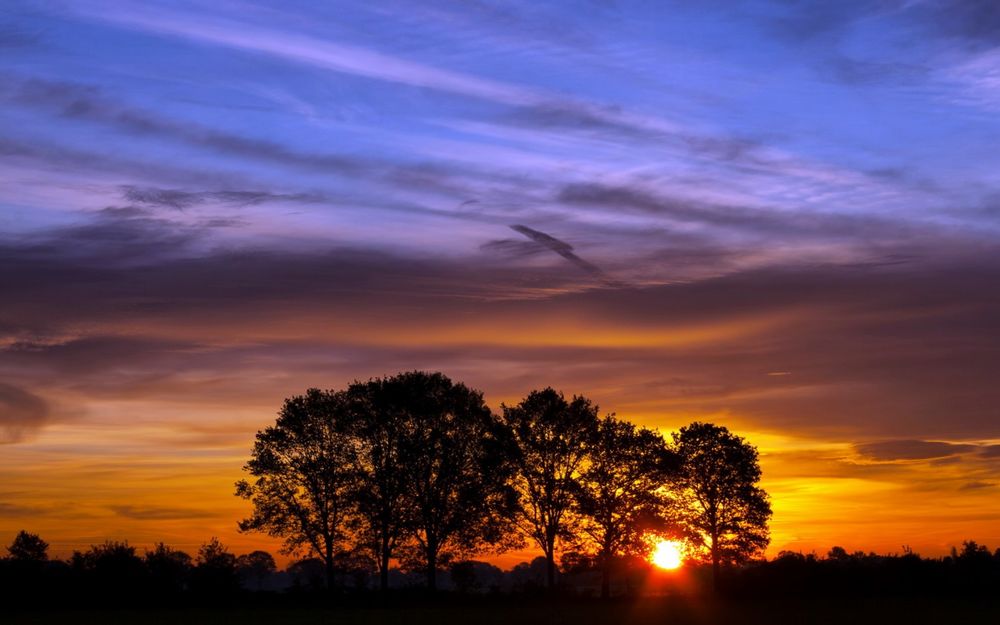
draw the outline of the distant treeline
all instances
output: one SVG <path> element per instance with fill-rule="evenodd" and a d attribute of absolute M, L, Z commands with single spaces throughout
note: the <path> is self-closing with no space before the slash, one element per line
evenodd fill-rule
<path fill-rule="evenodd" d="M 887 555 L 859 552 L 849 553 L 841 547 L 832 548 L 825 557 L 794 552 L 782 552 L 772 560 L 754 563 L 733 571 L 724 580 L 724 589 L 732 594 L 752 596 L 796 595 L 809 596 L 840 595 L 863 596 L 891 596 L 961 595 L 994 598 L 1000 585 L 1000 547 L 994 551 L 972 540 L 964 542 L 961 548 L 952 548 L 950 555 L 942 558 L 923 558 L 906 548 L 902 554 Z"/>
<path fill-rule="evenodd" d="M 279 571 L 272 556 L 263 550 L 236 556 L 216 539 L 206 542 L 194 556 L 159 544 L 142 552 L 124 542 L 108 542 L 73 554 L 69 560 L 49 559 L 46 541 L 24 530 L 17 535 L 0 562 L 0 598 L 7 607 L 124 606 L 172 605 L 176 603 L 229 604 L 255 598 L 265 601 L 328 601 L 331 596 L 324 562 L 316 558 L 298 559 Z M 725 569 L 718 590 L 714 589 L 710 564 L 690 563 L 678 571 L 660 572 L 646 560 L 633 557 L 615 559 L 615 595 L 723 593 L 728 596 L 765 597 L 804 596 L 992 596 L 1000 583 L 1000 549 L 993 551 L 970 540 L 944 558 L 923 558 L 911 552 L 891 555 L 846 551 L 836 546 L 825 556 L 784 551 L 772 560 L 758 560 Z M 506 571 L 482 561 L 458 561 L 441 571 L 441 588 L 455 596 L 478 596 L 508 594 L 537 595 L 551 592 L 546 588 L 547 568 L 544 556 Z M 386 598 L 378 589 L 378 574 L 368 563 L 343 557 L 337 561 L 332 595 L 346 601 Z M 556 589 L 561 596 L 597 596 L 600 592 L 602 575 L 595 560 L 568 553 L 562 560 Z M 392 568 L 389 587 L 401 598 L 425 592 L 423 575 Z"/>

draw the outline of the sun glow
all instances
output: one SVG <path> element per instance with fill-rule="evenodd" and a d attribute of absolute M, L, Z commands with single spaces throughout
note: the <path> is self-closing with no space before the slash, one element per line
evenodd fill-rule
<path fill-rule="evenodd" d="M 683 563 L 683 547 L 679 542 L 671 540 L 662 540 L 657 543 L 651 556 L 651 560 L 654 565 L 660 568 L 670 570 L 679 568 Z"/>

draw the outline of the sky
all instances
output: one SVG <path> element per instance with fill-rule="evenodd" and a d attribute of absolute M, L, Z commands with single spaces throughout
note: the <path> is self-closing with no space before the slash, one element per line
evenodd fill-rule
<path fill-rule="evenodd" d="M 276 542 L 235 531 L 250 507 L 232 495 L 256 431 L 272 423 L 284 397 L 406 370 L 438 370 L 483 391 L 494 409 L 545 385 L 588 396 L 607 411 L 668 433 L 697 419 L 725 425 L 760 448 L 765 488 L 773 498 L 771 555 L 786 549 L 825 553 L 830 547 L 939 556 L 966 538 L 1000 547 L 1000 7 L 991 0 L 889 0 L 708 2 L 168 2 L 6 1 L 0 23 L 0 543 L 22 528 L 42 534 L 57 556 L 112 538 L 144 547 L 161 540 L 189 551 L 214 535 L 240 553 Z"/>

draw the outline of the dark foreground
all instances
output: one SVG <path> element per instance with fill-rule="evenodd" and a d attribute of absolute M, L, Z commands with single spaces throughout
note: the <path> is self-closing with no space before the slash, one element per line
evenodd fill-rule
<path fill-rule="evenodd" d="M 132 623 L 143 625 L 213 625 L 217 624 L 260 625 L 475 625 L 479 624 L 554 625 L 688 625 L 700 624 L 781 625 L 786 624 L 887 625 L 899 623 L 944 625 L 1000 623 L 1000 599 L 976 600 L 949 598 L 927 599 L 898 598 L 878 599 L 846 599 L 724 600 L 701 598 L 654 598 L 608 602 L 592 600 L 545 602 L 513 597 L 458 605 L 432 604 L 397 605 L 390 607 L 280 607 L 180 608 L 56 610 L 20 610 L 0 620 L 10 625 L 34 624 L 105 625 Z"/>

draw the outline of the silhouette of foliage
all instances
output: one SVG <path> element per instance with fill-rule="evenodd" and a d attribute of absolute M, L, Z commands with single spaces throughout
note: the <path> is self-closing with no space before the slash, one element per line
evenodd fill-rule
<path fill-rule="evenodd" d="M 285 540 L 284 552 L 294 553 L 305 547 L 325 562 L 328 585 L 332 586 L 334 571 L 334 557 L 344 541 L 345 521 L 355 503 L 352 494 L 356 492 L 356 476 L 350 427 L 349 402 L 344 393 L 309 389 L 306 394 L 287 399 L 274 425 L 258 432 L 250 460 L 243 469 L 255 478 L 252 482 L 244 480 L 237 483 L 237 494 L 253 503 L 253 515 L 239 523 L 241 531 L 262 531 Z"/>
<path fill-rule="evenodd" d="M 451 582 L 455 590 L 464 594 L 487 591 L 494 592 L 499 591 L 504 575 L 501 569 L 489 563 L 472 560 L 463 560 L 452 564 L 449 570 Z"/>
<path fill-rule="evenodd" d="M 296 591 L 319 591 L 328 588 L 328 582 L 326 564 L 322 559 L 311 557 L 292 562 L 287 568 L 292 584 L 292 589 Z"/>
<path fill-rule="evenodd" d="M 193 567 L 191 556 L 182 551 L 175 550 L 160 542 L 151 550 L 146 551 L 144 560 L 155 591 L 174 593 L 182 591 L 187 587 L 191 571 Z"/>
<path fill-rule="evenodd" d="M 516 406 L 502 406 L 502 420 L 511 430 L 517 445 L 517 472 L 515 481 L 520 497 L 518 520 L 522 531 L 532 539 L 543 552 L 546 563 L 546 586 L 551 589 L 555 584 L 555 556 L 560 540 L 573 539 L 574 533 L 570 525 L 570 515 L 578 488 L 579 472 L 597 428 L 597 408 L 587 398 L 576 396 L 570 401 L 552 388 L 531 392 Z"/>
<path fill-rule="evenodd" d="M 237 570 L 237 558 L 216 537 L 212 537 L 209 541 L 203 544 L 199 549 L 191 576 L 191 584 L 192 590 L 204 594 L 227 594 L 236 591 L 239 587 L 239 580 Z"/>
<path fill-rule="evenodd" d="M 668 528 L 666 486 L 678 466 L 675 455 L 667 449 L 666 442 L 660 434 L 609 415 L 599 420 L 593 437 L 590 442 L 584 467 L 580 473 L 576 507 L 579 517 L 580 535 L 587 546 L 595 551 L 596 564 L 602 573 L 601 595 L 608 598 L 610 592 L 610 580 L 615 560 L 627 556 L 647 556 L 650 550 L 650 534 L 663 534 Z"/>
<path fill-rule="evenodd" d="M 407 496 L 412 506 L 412 542 L 407 554 L 425 570 L 428 589 L 436 589 L 438 567 L 456 555 L 478 553 L 490 547 L 502 548 L 511 528 L 507 521 L 513 513 L 517 498 L 509 483 L 514 466 L 510 461 L 511 441 L 509 435 L 485 404 L 481 393 L 458 384 L 439 373 L 411 372 L 384 381 L 391 394 L 403 400 L 407 417 L 402 455 L 406 462 L 401 468 L 407 475 Z"/>
<path fill-rule="evenodd" d="M 887 599 L 895 596 L 922 599 L 930 597 L 949 598 L 950 604 L 975 603 L 993 598 L 1000 579 L 1000 550 L 994 551 L 974 541 L 967 541 L 945 558 L 922 558 L 904 546 L 902 554 L 880 555 L 832 547 L 826 557 L 784 550 L 771 560 L 755 560 L 730 570 L 719 590 L 733 598 L 828 598 L 840 603 L 846 597 Z M 74 554 L 71 566 L 56 558 L 24 567 L 24 561 L 7 557 L 0 560 L 0 605 L 34 615 L 43 609 L 87 606 L 130 607 L 146 610 L 158 605 L 210 605 L 228 602 L 233 585 L 216 583 L 178 590 L 176 575 L 157 574 L 157 567 L 168 566 L 190 571 L 190 557 L 161 543 L 146 551 L 146 558 L 137 558 L 129 544 L 110 542 Z M 461 561 L 453 563 L 444 584 L 462 593 L 507 592 L 531 594 L 545 587 L 547 563 L 543 555 L 505 571 L 485 562 Z M 252 598 L 253 592 L 242 595 L 239 602 L 248 606 L 300 606 L 311 601 L 302 594 L 323 592 L 327 589 L 325 563 L 316 557 L 294 562 L 274 578 L 288 594 Z M 562 552 L 564 590 L 581 595 L 592 594 L 600 584 L 601 575 L 595 554 Z M 612 559 L 615 587 L 625 592 L 658 591 L 657 574 L 646 559 L 623 555 Z M 337 568 L 342 590 L 356 592 L 363 606 L 367 560 L 356 551 L 337 554 Z M 259 553 L 235 558 L 215 539 L 203 545 L 198 560 L 199 567 L 218 566 L 228 570 L 233 562 L 266 561 Z M 671 573 L 671 585 L 685 578 L 687 593 L 709 588 L 711 564 L 689 563 L 678 579 Z M 417 580 L 394 569 L 392 578 L 396 587 L 412 586 Z M 372 599 L 372 606 L 386 606 L 384 596 Z M 696 598 L 703 607 L 719 602 Z M 44 616 L 30 621 L 48 622 Z"/>
<path fill-rule="evenodd" d="M 384 591 L 388 589 L 390 561 L 400 543 L 409 537 L 413 522 L 413 508 L 409 500 L 409 474 L 404 469 L 408 461 L 405 455 L 411 449 L 407 442 L 407 433 L 410 427 L 406 393 L 396 379 L 388 378 L 353 383 L 348 389 L 352 418 L 351 422 L 354 451 L 353 457 L 356 479 L 354 494 L 357 513 L 349 520 L 359 545 L 370 553 L 379 574 L 379 588 Z"/>
<path fill-rule="evenodd" d="M 7 547 L 10 559 L 19 562 L 31 562 L 40 563 L 48 560 L 48 543 L 41 539 L 39 535 L 30 533 L 22 529 L 15 537 L 11 545 Z"/>
<path fill-rule="evenodd" d="M 78 576 L 83 576 L 85 580 L 95 592 L 107 592 L 112 590 L 117 593 L 135 594 L 145 586 L 147 571 L 142 559 L 136 554 L 136 549 L 127 542 L 107 541 L 100 545 L 95 545 L 85 552 L 75 551 L 71 559 L 71 566 Z"/>
<path fill-rule="evenodd" d="M 723 427 L 696 421 L 673 434 L 673 449 L 680 459 L 680 466 L 674 478 L 671 496 L 680 521 L 686 526 L 688 539 L 696 546 L 703 548 L 712 564 L 713 578 L 718 587 L 721 566 L 725 564 L 742 563 L 763 552 L 769 541 L 768 522 L 772 512 L 767 494 L 758 485 L 761 475 L 757 450 L 743 439 Z"/>
<path fill-rule="evenodd" d="M 268 580 L 277 570 L 276 564 L 272 555 L 266 551 L 256 550 L 248 554 L 240 555 L 236 560 L 236 567 L 238 575 L 243 585 L 250 589 L 259 591 L 264 589 Z"/>

